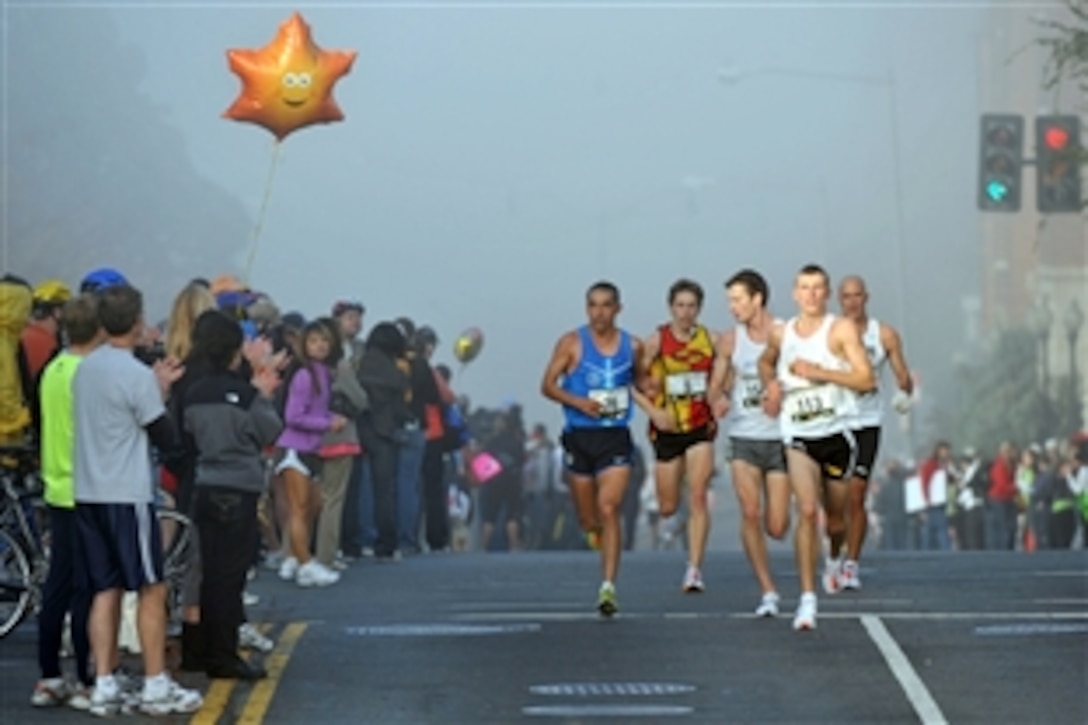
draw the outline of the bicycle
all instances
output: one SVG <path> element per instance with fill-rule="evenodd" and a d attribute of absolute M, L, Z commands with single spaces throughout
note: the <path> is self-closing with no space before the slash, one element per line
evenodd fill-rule
<path fill-rule="evenodd" d="M 156 510 L 163 544 L 163 572 L 167 590 L 166 600 L 167 610 L 167 636 L 177 636 L 181 629 L 183 609 L 182 599 L 187 577 L 197 558 L 196 545 L 193 524 L 190 518 L 176 510 L 159 506 Z"/>
<path fill-rule="evenodd" d="M 49 547 L 41 482 L 37 472 L 37 451 L 26 447 L 0 447 L 0 489 L 0 602 L 0 638 L 7 636 L 30 614 L 40 611 L 42 599 L 42 589 L 48 573 Z"/>

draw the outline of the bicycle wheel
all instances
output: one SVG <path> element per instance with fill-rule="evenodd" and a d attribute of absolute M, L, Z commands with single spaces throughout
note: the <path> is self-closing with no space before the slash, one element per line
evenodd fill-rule
<path fill-rule="evenodd" d="M 31 567 L 27 556 L 20 543 L 6 531 L 0 529 L 0 638 L 5 637 L 19 625 L 29 610 L 33 594 Z"/>
<path fill-rule="evenodd" d="M 194 525 L 189 518 L 175 510 L 159 509 L 157 513 L 163 544 L 163 562 L 164 580 L 167 586 L 168 634 L 175 634 L 179 631 L 182 619 L 183 593 L 187 577 L 198 556 Z"/>

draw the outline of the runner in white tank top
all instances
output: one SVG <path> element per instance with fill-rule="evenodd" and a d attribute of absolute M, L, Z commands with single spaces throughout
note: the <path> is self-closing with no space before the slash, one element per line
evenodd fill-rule
<path fill-rule="evenodd" d="M 765 389 L 765 409 L 769 416 L 779 415 L 786 447 L 789 479 L 798 504 L 799 518 L 796 528 L 796 564 L 800 578 L 802 596 L 792 624 L 795 630 L 815 629 L 817 611 L 815 558 L 818 552 L 817 520 L 823 482 L 827 482 L 825 501 L 828 515 L 845 508 L 847 487 L 842 483 L 851 476 L 855 449 L 849 428 L 856 410 L 856 394 L 875 388 L 875 379 L 856 327 L 847 320 L 828 315 L 827 304 L 830 291 L 829 277 L 822 268 L 809 264 L 798 273 L 793 294 L 800 313 L 781 329 L 773 331 L 760 362 L 760 373 Z"/>
<path fill-rule="evenodd" d="M 769 292 L 767 284 L 761 273 L 745 268 L 733 275 L 725 284 L 731 312 L 738 324 L 720 337 L 718 358 L 729 362 L 728 377 L 731 381 L 730 412 L 726 422 L 730 443 L 730 466 L 734 489 L 742 515 L 741 540 L 763 595 L 755 614 L 770 617 L 778 615 L 779 597 L 769 568 L 766 535 L 782 540 L 789 528 L 790 489 L 779 422 L 763 410 L 763 387 L 759 374 L 759 360 L 775 327 L 781 327 L 781 322 L 773 318 L 766 308 Z"/>
<path fill-rule="evenodd" d="M 868 316 L 866 307 L 869 297 L 864 281 L 858 276 L 848 276 L 841 281 L 838 294 L 842 315 L 856 325 L 873 369 L 878 387 L 870 392 L 859 396 L 854 432 L 858 447 L 857 465 L 849 486 L 848 514 L 844 521 L 827 519 L 827 531 L 831 558 L 835 562 L 830 581 L 825 575 L 825 583 L 830 583 L 833 590 L 839 588 L 853 590 L 861 588 L 858 564 L 867 529 L 867 514 L 865 507 L 868 484 L 878 453 L 885 408 L 884 397 L 880 388 L 881 376 L 884 368 L 890 365 L 899 390 L 892 399 L 893 407 L 902 415 L 909 411 L 913 384 L 898 332 L 890 326 Z M 847 550 L 845 560 L 838 564 L 844 536 Z"/>

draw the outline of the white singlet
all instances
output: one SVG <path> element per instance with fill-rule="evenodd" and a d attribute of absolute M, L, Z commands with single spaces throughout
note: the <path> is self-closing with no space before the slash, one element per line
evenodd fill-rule
<path fill-rule="evenodd" d="M 857 395 L 857 407 L 856 428 L 881 427 L 884 413 L 884 403 L 880 388 L 880 383 L 882 371 L 888 360 L 887 351 L 882 343 L 880 333 L 880 324 L 877 320 L 870 318 L 862 335 L 862 342 L 869 360 L 872 366 L 877 384 L 877 388 L 867 393 Z"/>
<path fill-rule="evenodd" d="M 777 441 L 781 439 L 781 430 L 777 419 L 766 415 L 762 407 L 764 392 L 758 369 L 758 362 L 766 347 L 766 343 L 755 343 L 749 336 L 746 326 L 738 325 L 735 330 L 734 343 L 731 359 L 734 375 L 729 422 L 729 436 L 740 439 Z"/>
<path fill-rule="evenodd" d="M 795 360 L 802 359 L 828 369 L 849 370 L 849 364 L 830 352 L 829 335 L 835 316 L 828 314 L 814 333 L 807 337 L 801 337 L 796 331 L 797 318 L 790 319 L 784 329 L 776 375 L 783 389 L 782 409 L 779 419 L 783 437 L 787 443 L 794 439 L 818 439 L 833 436 L 849 428 L 854 421 L 856 410 L 856 395 L 844 387 L 829 383 L 815 384 L 789 373 L 789 368 Z"/>

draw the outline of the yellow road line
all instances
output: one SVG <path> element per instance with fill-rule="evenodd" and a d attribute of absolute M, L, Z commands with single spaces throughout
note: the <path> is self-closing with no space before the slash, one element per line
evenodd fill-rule
<path fill-rule="evenodd" d="M 201 709 L 197 711 L 189 721 L 189 725 L 215 725 L 229 704 L 234 690 L 238 683 L 237 679 L 215 679 L 204 696 L 204 701 Z M 265 623 L 257 626 L 258 631 L 262 634 L 266 634 L 271 628 L 271 624 Z M 246 652 L 241 655 L 247 661 L 250 657 L 250 653 Z"/>
<path fill-rule="evenodd" d="M 257 725 L 261 723 L 270 705 L 280 680 L 295 646 L 308 626 L 305 622 L 296 622 L 288 625 L 278 639 L 276 648 L 267 658 L 265 663 L 268 676 L 255 685 L 237 722 L 240 725 Z"/>

